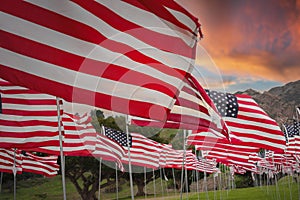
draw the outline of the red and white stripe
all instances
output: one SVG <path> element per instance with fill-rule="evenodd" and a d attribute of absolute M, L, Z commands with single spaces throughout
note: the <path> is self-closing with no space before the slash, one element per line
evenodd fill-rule
<path fill-rule="evenodd" d="M 15 150 L 13 149 L 2 149 L 1 147 L 0 152 L 0 171 L 2 172 L 13 173 L 13 167 L 15 162 L 15 169 L 17 174 L 21 174 L 22 172 L 22 159 L 19 153 L 19 150 L 16 150 L 16 153 L 14 152 Z"/>
<path fill-rule="evenodd" d="M 117 3 L 108 0 L 98 1 L 85 1 L 81 0 L 69 1 L 26 1 L 8 0 L 1 3 L 1 26 L 0 39 L 2 47 L 0 57 L 0 77 L 19 85 L 25 86 L 34 90 L 60 97 L 67 101 L 87 104 L 114 111 L 155 120 L 164 120 L 167 112 L 173 107 L 175 97 L 182 86 L 182 82 L 187 72 L 191 72 L 195 57 L 196 46 L 199 24 L 194 17 L 172 0 L 147 2 L 136 0 L 121 1 Z"/>
<path fill-rule="evenodd" d="M 126 153 L 124 149 L 121 145 L 109 138 L 102 134 L 97 133 L 97 138 L 95 146 L 95 151 L 92 152 L 92 155 L 97 158 L 100 158 L 107 161 L 115 162 L 121 171 L 124 171 L 124 168 L 121 160 L 126 154 Z"/>
<path fill-rule="evenodd" d="M 244 166 L 250 168 L 254 167 L 254 163 L 248 162 L 250 155 L 258 152 L 259 148 L 240 145 L 231 144 L 227 140 L 216 133 L 210 130 L 205 132 L 195 132 L 191 134 L 188 138 L 187 143 L 191 145 L 195 145 L 197 150 L 201 150 L 204 155 L 201 156 L 210 159 L 216 159 L 216 161 L 228 165 L 235 165 Z"/>
<path fill-rule="evenodd" d="M 3 148 L 22 148 L 20 149 L 47 146 L 59 146 L 58 133 L 58 123 L 56 99 L 55 97 L 37 92 L 26 88 L 17 86 L 4 80 L 0 80 L 0 91 L 2 99 L 2 113 L 0 113 L 0 146 Z"/>
<path fill-rule="evenodd" d="M 194 77 L 190 73 L 187 78 L 184 82 L 183 86 L 177 98 L 175 103 L 167 117 L 167 120 L 164 122 L 135 119 L 131 120 L 133 124 L 141 126 L 153 126 L 167 128 L 183 129 L 194 130 L 207 129 L 211 129 L 216 132 L 220 132 L 220 135 L 223 135 L 229 139 L 228 130 L 222 118 L 215 107 L 213 103 L 205 91 Z"/>
<path fill-rule="evenodd" d="M 265 111 L 248 95 L 240 95 L 236 95 L 238 104 L 239 105 L 237 118 L 229 117 L 223 117 L 230 130 L 231 136 L 232 138 L 236 138 L 241 141 L 242 141 L 243 145 L 267 149 L 277 152 L 283 152 L 286 147 L 286 143 L 284 135 L 276 121 L 269 117 Z"/>
<path fill-rule="evenodd" d="M 95 147 L 97 140 L 97 134 L 95 129 L 92 125 L 92 124 L 85 120 L 86 116 L 86 115 L 75 117 L 65 112 L 62 118 L 63 130 L 64 134 L 63 145 L 63 151 L 66 156 L 91 156 L 94 151 L 95 151 Z M 82 123 L 82 120 L 86 122 Z"/>
<path fill-rule="evenodd" d="M 163 146 L 163 148 L 161 148 L 160 167 L 166 168 L 170 168 L 181 169 L 183 164 L 184 164 L 184 155 L 183 150 L 176 150 L 172 148 L 170 147 L 172 146 L 162 144 Z"/>
<path fill-rule="evenodd" d="M 39 174 L 43 175 L 47 177 L 51 177 L 56 176 L 59 169 L 59 165 L 57 163 L 57 156 L 51 156 L 43 157 L 37 156 L 33 154 L 29 153 L 26 152 L 26 155 L 21 155 L 22 157 L 22 168 L 24 172 L 28 172 L 32 173 Z"/>
<path fill-rule="evenodd" d="M 132 145 L 130 148 L 130 154 L 131 164 L 133 165 L 155 169 L 159 167 L 160 151 L 161 153 L 160 146 L 157 142 L 154 141 L 140 134 L 136 133 L 130 133 L 132 137 Z M 128 152 L 127 148 L 123 148 L 125 149 L 125 155 L 122 159 L 122 162 L 128 164 L 129 162 Z"/>

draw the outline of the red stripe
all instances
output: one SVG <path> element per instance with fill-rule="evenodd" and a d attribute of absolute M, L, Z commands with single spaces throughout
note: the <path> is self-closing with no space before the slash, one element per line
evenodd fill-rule
<path fill-rule="evenodd" d="M 96 16 L 104 21 L 108 24 L 121 32 L 125 32 L 154 47 L 166 51 L 185 56 L 189 58 L 193 55 L 193 50 L 180 39 L 178 38 L 162 34 L 151 30 L 152 27 L 145 27 L 139 26 L 121 17 L 104 6 L 96 2 L 92 1 L 85 1 L 75 0 L 76 3 Z"/>
<path fill-rule="evenodd" d="M 166 1 L 153 0 L 150 2 L 151 1 L 138 0 L 138 2 L 135 0 L 124 0 L 128 3 L 144 10 L 149 11 L 149 10 L 164 20 L 166 20 L 183 29 L 186 30 L 195 35 L 195 30 L 192 30 L 184 24 L 175 18 L 164 6 L 168 5 L 169 8 L 172 4 L 175 5 L 177 4 L 173 1 L 171 3 Z M 184 9 L 178 6 L 176 7 L 177 11 L 187 13 Z M 196 20 L 197 19 L 193 17 L 192 19 L 194 20 L 195 24 L 197 24 Z"/>
<path fill-rule="evenodd" d="M 0 119 L 0 124 L 3 126 L 19 127 L 23 127 L 26 128 L 28 126 L 49 126 L 49 128 L 57 127 L 58 125 L 58 123 L 56 122 L 52 122 L 40 120 L 36 120 L 20 121 L 16 121 L 4 120 Z M 2 134 L 2 129 L 1 132 Z"/>
<path fill-rule="evenodd" d="M 156 119 L 161 121 L 165 120 L 166 113 L 169 112 L 167 108 L 157 105 L 150 103 L 126 99 L 99 93 L 70 86 L 53 81 L 42 78 L 28 73 L 13 69 L 3 65 L 0 65 L 0 77 L 10 81 L 15 81 L 16 84 L 23 86 L 24 83 L 40 83 L 36 85 L 32 85 L 32 89 L 39 91 L 40 87 L 37 85 L 46 85 L 48 86 L 40 92 L 51 94 L 55 96 L 62 97 L 67 101 L 72 102 L 82 103 L 83 104 L 94 105 L 101 108 L 109 110 L 114 110 L 115 112 L 126 113 L 135 116 L 139 116 L 152 119 Z M 15 77 L 22 77 L 22 80 L 16 80 Z"/>
<path fill-rule="evenodd" d="M 17 2 L 13 1 L 7 1 L 1 8 L 2 11 L 48 28 L 74 37 L 83 40 L 96 44 L 100 44 L 104 41 L 104 45 L 114 51 L 118 52 L 121 50 L 127 52 L 131 52 L 133 49 L 126 45 L 110 40 L 104 36 L 97 30 L 89 26 L 51 11 L 26 2 L 21 1 Z M 183 55 L 191 58 L 192 52 L 191 48 L 184 43 L 181 39 L 157 33 L 151 30 L 134 24 L 119 16 L 100 4 L 96 2 L 77 1 L 76 3 L 87 10 L 91 12 L 110 25 L 122 32 L 126 32 L 143 41 L 157 48 Z M 160 39 L 159 42 L 152 38 Z M 137 54 L 141 55 L 143 54 L 139 53 Z"/>
<path fill-rule="evenodd" d="M 13 104 L 17 104 L 22 105 L 20 104 L 29 105 L 55 105 L 56 107 L 56 101 L 53 96 L 53 100 L 49 99 L 17 99 L 13 97 L 9 98 L 5 96 L 2 96 L 2 102 L 3 104 L 8 103 Z M 21 97 L 27 98 L 25 97 L 31 95 L 29 94 L 19 94 L 23 96 Z M 1 93 L 6 95 L 8 94 L 6 93 Z M 18 95 L 17 92 L 16 95 Z"/>
<path fill-rule="evenodd" d="M 237 118 L 239 119 L 246 120 L 250 122 L 253 121 L 251 122 L 256 122 L 263 123 L 271 125 L 277 126 L 279 125 L 275 122 L 277 121 L 270 120 L 272 119 L 260 118 L 246 116 L 239 114 L 238 114 Z"/>
<path fill-rule="evenodd" d="M 267 128 L 260 126 L 253 125 L 247 124 L 245 124 L 237 122 L 226 121 L 227 125 L 231 127 L 233 127 L 245 129 L 260 131 L 265 133 L 272 134 L 280 136 L 283 136 L 283 133 L 279 130 L 275 130 Z M 270 138 L 267 136 L 262 136 L 265 138 Z M 249 135 L 250 134 L 244 133 L 245 134 Z M 233 132 L 237 133 L 234 131 L 233 131 Z"/>
<path fill-rule="evenodd" d="M 251 113 L 255 113 L 265 115 L 267 117 L 268 117 L 265 112 L 254 109 L 249 108 L 245 107 L 239 107 L 239 111 L 241 111 Z"/>
<path fill-rule="evenodd" d="M 23 143 L 8 143 L 4 141 L 0 141 L 0 146 L 3 148 L 18 148 L 22 149 L 29 148 L 31 149 L 35 147 L 36 146 L 59 146 L 59 141 L 57 140 L 52 140 L 35 142 L 33 141 L 26 141 L 26 139 L 25 138 Z"/>
<path fill-rule="evenodd" d="M 14 42 L 14 46 L 10 43 L 4 43 L 3 47 L 17 53 L 31 57 L 40 60 L 70 69 L 76 71 L 96 76 L 104 78 L 111 80 L 122 82 L 151 89 L 157 91 L 164 93 L 172 97 L 177 93 L 177 88 L 167 83 L 146 74 L 138 72 L 116 65 L 102 62 L 78 56 L 43 44 L 2 31 L 0 34 L 2 37 L 7 38 Z M 176 73 L 177 76 L 181 76 L 180 73 Z M 177 71 L 169 69 L 169 71 Z M 159 64 L 155 65 L 159 67 Z"/>
<path fill-rule="evenodd" d="M 55 116 L 55 113 L 57 116 L 57 111 L 31 111 L 21 110 L 17 110 L 13 109 L 15 110 L 7 109 L 3 108 L 2 110 L 2 114 L 10 115 L 23 116 L 39 116 L 44 117 L 42 116 L 48 117 Z"/>
<path fill-rule="evenodd" d="M 181 107 L 186 108 L 192 109 L 203 113 L 204 114 L 209 115 L 207 108 L 204 107 L 199 104 L 196 103 L 187 99 L 186 99 L 179 97 L 178 97 L 175 103 L 175 105 L 177 105 Z"/>

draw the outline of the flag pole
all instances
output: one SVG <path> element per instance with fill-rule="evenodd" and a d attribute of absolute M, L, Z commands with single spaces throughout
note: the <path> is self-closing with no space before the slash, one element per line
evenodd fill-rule
<path fill-rule="evenodd" d="M 216 200 L 216 179 L 215 181 L 216 178 L 215 173 L 218 173 L 216 172 L 214 173 L 213 174 L 213 180 L 214 194 L 214 200 Z"/>
<path fill-rule="evenodd" d="M 102 180 L 101 172 L 102 174 L 101 170 L 102 162 L 102 158 L 99 158 L 99 181 L 98 179 L 99 184 L 98 189 L 98 200 L 100 200 L 100 196 L 101 190 L 100 192 L 101 188 L 101 178 Z M 103 130 L 102 128 L 101 130 Z"/>
<path fill-rule="evenodd" d="M 14 200 L 16 200 L 16 175 L 17 171 L 16 166 L 16 148 L 14 148 L 14 161 L 12 171 L 13 171 L 14 181 Z"/>
<path fill-rule="evenodd" d="M 187 169 L 185 166 L 185 181 L 186 185 L 185 183 L 186 189 L 186 196 L 187 194 L 186 199 L 189 199 L 189 192 L 188 188 L 189 190 L 188 185 L 188 178 Z"/>
<path fill-rule="evenodd" d="M 175 196 L 177 195 L 176 188 L 176 184 L 175 175 L 174 168 L 172 168 L 173 182 L 174 186 Z"/>
<path fill-rule="evenodd" d="M 200 199 L 199 183 L 199 171 L 198 167 L 199 167 L 197 164 L 196 171 L 196 179 L 197 185 L 196 183 L 197 196 L 198 200 Z"/>
<path fill-rule="evenodd" d="M 180 196 L 180 200 L 182 200 L 182 196 L 183 190 L 182 192 L 184 185 L 183 187 L 184 182 L 183 184 L 184 169 L 185 159 L 186 154 L 185 156 L 186 152 L 185 147 L 185 136 L 186 132 L 185 131 L 187 130 L 183 130 L 183 151 L 184 149 L 183 154 L 182 164 L 181 175 L 181 183 Z"/>
<path fill-rule="evenodd" d="M 127 139 L 127 143 L 128 157 L 129 163 L 128 161 L 129 170 L 130 186 L 131 195 L 131 199 L 134 200 L 133 182 L 132 175 L 132 168 L 131 164 L 130 151 L 129 134 L 128 125 L 129 121 L 128 123 L 128 116 L 127 114 L 125 120 L 125 124 Z"/>
<path fill-rule="evenodd" d="M 299 120 L 300 111 L 300 107 L 297 107 L 300 105 L 294 107 L 296 107 L 296 118 L 298 123 L 300 123 Z M 299 197 L 300 195 L 300 185 L 299 181 L 300 183 L 298 172 L 297 175 L 297 179 L 298 193 Z"/>
<path fill-rule="evenodd" d="M 57 110 L 58 122 L 59 139 L 60 149 L 61 166 L 62 179 L 63 193 L 63 199 L 66 200 L 66 192 L 65 175 L 65 166 L 63 150 L 63 139 L 62 134 L 61 123 L 60 106 L 60 102 L 59 104 L 60 98 L 56 97 Z"/>
<path fill-rule="evenodd" d="M 156 198 L 156 189 L 155 176 L 154 167 L 153 169 L 153 188 L 154 186 L 153 190 L 154 194 L 154 198 Z"/>
<path fill-rule="evenodd" d="M 164 190 L 163 183 L 162 179 L 163 179 L 161 167 L 160 168 L 159 167 L 160 173 L 161 182 L 160 180 L 161 184 L 162 197 L 164 197 Z"/>
<path fill-rule="evenodd" d="M 146 178 L 147 180 L 146 168 L 144 165 L 144 175 L 145 187 L 144 185 L 145 189 L 145 200 L 147 197 L 147 182 Z"/>
<path fill-rule="evenodd" d="M 169 195 L 168 190 L 168 186 L 167 182 L 168 180 L 165 174 L 165 168 L 161 169 L 163 170 L 163 173 L 165 181 L 165 187 L 167 195 L 168 197 Z"/>
<path fill-rule="evenodd" d="M 118 194 L 118 176 L 117 163 L 115 163 L 116 175 L 116 199 L 118 200 L 119 199 Z"/>
<path fill-rule="evenodd" d="M 0 194 L 2 191 L 2 186 L 3 176 L 3 172 L 1 172 L 0 183 Z"/>

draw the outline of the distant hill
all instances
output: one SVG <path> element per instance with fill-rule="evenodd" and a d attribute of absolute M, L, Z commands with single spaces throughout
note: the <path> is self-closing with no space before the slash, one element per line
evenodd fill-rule
<path fill-rule="evenodd" d="M 242 94 L 247 94 L 253 97 L 260 106 L 274 119 L 280 124 L 285 121 L 294 117 L 292 116 L 296 116 L 295 111 L 295 107 L 300 105 L 300 80 L 288 83 L 286 85 L 279 87 L 275 87 L 269 90 L 262 93 L 256 91 L 252 89 L 247 90 L 242 92 L 236 92 Z"/>

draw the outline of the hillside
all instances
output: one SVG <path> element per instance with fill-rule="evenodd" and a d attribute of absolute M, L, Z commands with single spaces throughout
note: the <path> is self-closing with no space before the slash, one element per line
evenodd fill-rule
<path fill-rule="evenodd" d="M 287 119 L 292 119 L 295 114 L 295 107 L 300 105 L 300 80 L 297 81 L 288 83 L 286 85 L 279 87 L 275 87 L 269 90 L 262 93 L 256 91 L 252 89 L 248 89 L 248 90 L 242 92 L 238 92 L 239 94 L 244 93 L 242 94 L 247 94 L 253 97 L 262 108 L 274 119 L 280 124 L 283 122 L 286 122 Z"/>

